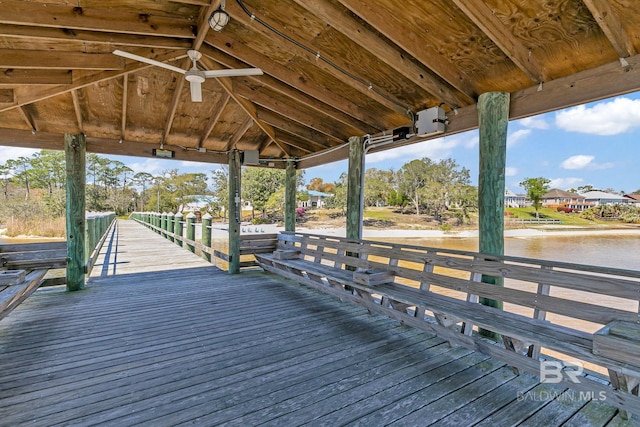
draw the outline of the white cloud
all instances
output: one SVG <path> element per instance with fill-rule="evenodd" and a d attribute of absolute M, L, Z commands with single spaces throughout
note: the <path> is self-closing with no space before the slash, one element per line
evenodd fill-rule
<path fill-rule="evenodd" d="M 571 188 L 574 188 L 582 184 L 585 181 L 581 178 L 573 177 L 569 177 L 565 178 L 555 178 L 550 180 L 549 187 L 552 188 L 558 188 L 563 190 L 567 190 Z"/>
<path fill-rule="evenodd" d="M 532 129 L 520 129 L 508 134 L 507 141 L 507 147 L 511 147 L 527 137 L 532 133 Z"/>
<path fill-rule="evenodd" d="M 592 170 L 597 169 L 608 169 L 614 167 L 614 163 L 603 163 L 601 164 L 593 162 L 596 156 L 588 155 L 576 155 L 570 157 L 566 159 L 561 163 L 561 168 L 570 170 L 583 169 L 588 169 Z"/>
<path fill-rule="evenodd" d="M 593 161 L 595 157 L 591 155 L 576 155 L 570 157 L 566 159 L 560 164 L 563 169 L 571 169 L 569 170 L 578 169 L 583 169 L 589 166 Z"/>
<path fill-rule="evenodd" d="M 633 100 L 628 98 L 620 97 L 611 101 L 599 103 L 589 108 L 583 105 L 557 112 L 555 117 L 557 126 L 567 131 L 606 136 L 624 133 L 640 126 L 640 100 Z"/>
<path fill-rule="evenodd" d="M 539 117 L 528 117 L 522 119 L 518 121 L 519 124 L 527 128 L 534 129 L 541 129 L 539 130 L 549 129 L 549 124 L 543 119 Z"/>
<path fill-rule="evenodd" d="M 506 167 L 505 170 L 505 176 L 509 177 L 511 176 L 515 176 L 517 175 L 519 171 L 517 168 L 513 167 Z"/>

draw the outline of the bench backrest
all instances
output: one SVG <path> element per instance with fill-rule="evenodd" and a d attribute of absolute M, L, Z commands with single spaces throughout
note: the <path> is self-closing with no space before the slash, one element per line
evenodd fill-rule
<path fill-rule="evenodd" d="M 281 233 L 278 238 L 280 249 L 298 249 L 307 260 L 345 269 L 385 269 L 394 272 L 394 282 L 477 303 L 480 297 L 504 302 L 504 310 L 541 320 L 545 320 L 590 333 L 615 320 L 640 323 L 640 272 L 627 270 L 505 256 L 501 257 L 471 252 L 374 241 L 356 241 L 340 237 L 295 233 Z M 504 281 L 504 287 L 492 285 L 490 280 Z"/>

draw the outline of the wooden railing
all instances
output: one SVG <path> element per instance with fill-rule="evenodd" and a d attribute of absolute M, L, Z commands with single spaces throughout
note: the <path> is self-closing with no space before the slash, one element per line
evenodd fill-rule
<path fill-rule="evenodd" d="M 295 233 L 280 233 L 277 250 L 273 254 L 257 255 L 260 265 L 267 270 L 359 304 L 409 325 L 435 333 L 454 344 L 465 346 L 504 361 L 518 369 L 544 376 L 546 366 L 555 372 L 547 382 L 562 383 L 586 396 L 593 397 L 640 415 L 638 384 L 640 380 L 640 271 L 635 271 L 506 256 L 502 257 L 471 252 Z M 501 347 L 483 337 L 491 333 L 501 337 Z M 609 374 L 612 387 L 605 385 L 606 379 L 601 373 Z M 490 284 L 503 281 L 505 286 Z"/>
<path fill-rule="evenodd" d="M 114 212 L 89 212 L 86 214 L 85 227 L 85 274 L 90 274 L 102 247 L 105 241 L 108 236 L 108 232 L 115 222 L 116 216 Z"/>
<path fill-rule="evenodd" d="M 194 253 L 198 253 L 210 263 L 215 257 L 223 262 L 217 265 L 226 270 L 229 257 L 225 250 L 227 239 L 212 239 L 212 229 L 211 216 L 205 214 L 202 218 L 202 223 L 198 226 L 195 214 L 188 214 L 185 218 L 181 213 L 175 214 L 162 214 L 150 212 L 134 212 L 130 218 L 144 225 L 162 236 Z M 260 233 L 240 236 L 240 254 L 241 258 L 240 267 L 246 268 L 258 266 L 253 255 L 263 253 L 271 253 L 276 249 L 277 235 L 272 233 Z M 195 239 L 197 226 L 201 227 L 201 241 Z"/>

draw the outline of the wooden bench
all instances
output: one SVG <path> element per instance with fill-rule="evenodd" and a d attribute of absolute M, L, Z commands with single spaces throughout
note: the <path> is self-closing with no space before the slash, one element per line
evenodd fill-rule
<path fill-rule="evenodd" d="M 45 275 L 50 269 L 65 268 L 67 264 L 67 255 L 66 242 L 52 242 L 48 243 L 6 244 L 0 245 L 0 320 L 7 315 L 45 282 Z"/>
<path fill-rule="evenodd" d="M 369 241 L 357 241 L 330 236 L 320 236 L 301 233 L 280 233 L 277 250 L 271 254 L 256 254 L 256 258 L 263 269 L 362 305 L 370 310 L 382 313 L 409 325 L 435 333 L 453 344 L 462 345 L 504 361 L 512 367 L 541 375 L 541 360 L 567 361 L 560 381 L 573 389 L 596 396 L 606 396 L 607 402 L 640 415 L 640 399 L 638 395 L 639 363 L 632 363 L 614 352 L 598 351 L 598 339 L 594 342 L 595 333 L 613 323 L 640 324 L 640 272 L 512 257 L 497 257 L 478 253 Z M 587 370 L 588 374 L 580 376 L 577 383 L 571 367 L 576 361 L 608 373 L 613 387 L 606 384 L 604 377 Z M 496 345 L 479 334 L 479 328 L 501 335 L 501 345 Z M 504 310 L 481 304 L 482 298 L 504 303 Z M 503 280 L 505 287 L 491 284 L 491 280 Z"/>

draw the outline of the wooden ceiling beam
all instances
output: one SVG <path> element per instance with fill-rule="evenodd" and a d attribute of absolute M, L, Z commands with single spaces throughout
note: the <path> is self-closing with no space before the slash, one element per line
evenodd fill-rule
<path fill-rule="evenodd" d="M 99 44 L 108 44 L 128 46 L 154 48 L 187 49 L 192 46 L 192 40 L 187 38 L 164 37 L 101 32 L 84 30 L 40 27 L 21 25 L 0 24 L 0 36 L 20 39 L 50 41 L 70 41 Z"/>
<path fill-rule="evenodd" d="M 245 81 L 250 81 L 255 82 L 272 90 L 285 98 L 289 98 L 318 112 L 332 119 L 345 125 L 351 129 L 351 135 L 358 135 L 367 133 L 363 130 L 368 128 L 367 124 L 331 106 L 324 102 L 298 90 L 267 74 L 260 76 L 248 76 Z M 246 64 L 206 44 L 201 47 L 201 53 L 220 64 L 228 68 L 239 68 L 246 67 Z M 236 77 L 234 81 L 240 80 Z"/>
<path fill-rule="evenodd" d="M 50 132 L 33 132 L 25 130 L 3 129 L 0 133 L 0 146 L 8 146 L 41 149 L 64 150 L 64 135 Z M 87 136 L 87 152 L 111 155 L 119 155 L 146 158 L 155 158 L 152 153 L 153 145 L 147 142 L 123 141 L 121 144 L 119 139 L 100 138 Z M 200 152 L 196 150 L 185 150 L 183 147 L 165 144 L 164 148 L 175 152 L 174 160 L 199 162 L 217 164 L 228 164 L 228 155 L 210 152 Z"/>
<path fill-rule="evenodd" d="M 13 86 L 20 85 L 49 85 L 72 84 L 72 72 L 69 70 L 45 70 L 15 69 L 10 68 L 8 69 L 0 70 L 0 85 L 9 85 Z"/>
<path fill-rule="evenodd" d="M 73 90 L 89 86 L 104 81 L 123 76 L 129 73 L 146 69 L 153 66 L 142 62 L 132 61 L 123 70 L 98 72 L 85 75 L 74 80 L 72 84 L 35 89 L 30 91 L 28 95 L 18 96 L 13 105 L 0 108 L 0 112 L 6 111 L 20 106 L 36 102 L 63 94 Z M 183 52 L 178 53 L 170 52 L 154 56 L 153 59 L 160 61 L 168 61 L 182 58 L 187 54 Z"/>
<path fill-rule="evenodd" d="M 251 89 L 234 81 L 233 87 L 235 92 L 239 95 L 266 109 L 273 111 L 301 125 L 313 129 L 330 137 L 335 137 L 337 133 L 342 133 L 346 139 L 354 134 L 346 134 L 341 130 L 339 125 L 324 117 L 311 115 L 302 109 L 290 103 L 283 99 L 279 99 L 275 97 L 260 91 Z"/>
<path fill-rule="evenodd" d="M 298 4 L 356 43 L 364 48 L 381 61 L 397 71 L 416 85 L 420 87 L 435 97 L 450 105 L 464 105 L 473 103 L 473 96 L 474 92 L 471 87 L 466 87 L 467 92 L 459 93 L 457 89 L 443 82 L 439 78 L 432 76 L 432 71 L 424 67 L 418 65 L 410 59 L 409 55 L 365 28 L 354 18 L 328 1 L 312 0 L 293 0 Z"/>
<path fill-rule="evenodd" d="M 281 65 L 262 54 L 233 39 L 221 31 L 213 37 L 210 33 L 206 40 L 207 44 L 253 67 L 261 68 L 265 73 L 282 82 L 296 89 L 361 121 L 369 125 L 371 129 L 365 130 L 368 133 L 379 131 L 387 128 L 379 116 L 373 114 L 357 104 L 317 84 L 285 66 Z"/>
<path fill-rule="evenodd" d="M 0 49 L 0 68 L 23 69 L 52 69 L 65 70 L 74 69 L 97 70 L 119 70 L 123 69 L 125 63 L 123 58 L 111 54 L 56 51 L 30 50 L 6 49 Z"/>
<path fill-rule="evenodd" d="M 22 106 L 17 109 L 17 110 L 31 129 L 33 133 L 34 132 L 38 131 L 38 128 L 32 113 L 27 107 L 28 106 Z"/>
<path fill-rule="evenodd" d="M 0 103 L 7 104 L 13 103 L 15 99 L 14 90 L 9 88 L 7 89 L 0 89 Z"/>
<path fill-rule="evenodd" d="M 280 130 L 276 130 L 276 134 L 279 139 L 288 145 L 297 149 L 305 153 L 309 154 L 313 152 L 308 146 L 308 141 L 304 141 L 294 136 L 286 134 L 286 133 Z"/>
<path fill-rule="evenodd" d="M 627 58 L 628 66 L 621 66 L 618 61 L 551 81 L 545 83 L 541 91 L 538 84 L 523 90 L 511 93 L 509 119 L 514 120 L 600 100 L 614 96 L 640 91 L 640 54 Z M 393 144 L 371 152 L 400 147 L 427 140 L 472 130 L 478 128 L 478 115 L 477 108 L 474 104 L 457 110 L 457 114 L 449 113 L 447 118 L 449 122 L 445 133 L 426 138 L 413 138 L 397 144 Z M 331 162 L 348 158 L 348 148 L 337 150 L 330 150 L 325 154 L 299 160 L 299 168 L 303 169 Z"/>
<path fill-rule="evenodd" d="M 274 129 L 270 125 L 258 119 L 255 105 L 249 101 L 241 97 L 234 92 L 230 78 L 218 78 L 217 81 L 236 103 L 244 110 L 247 115 L 252 118 L 265 134 L 269 136 L 274 143 L 284 152 L 287 157 L 289 156 L 289 152 L 284 144 L 276 140 Z M 203 62 L 207 67 L 209 69 L 213 69 L 213 63 L 214 62 L 203 56 Z"/>
<path fill-rule="evenodd" d="M 18 25 L 58 28 L 69 30 L 84 30 L 111 33 L 134 34 L 149 36 L 158 36 L 191 39 L 195 38 L 191 27 L 196 24 L 193 20 L 134 12 L 124 12 L 111 8 L 104 8 L 71 6 L 12 0 L 3 0 L 0 18 L 0 23 Z"/>
<path fill-rule="evenodd" d="M 251 117 L 247 117 L 245 120 L 235 132 L 233 136 L 229 141 L 226 146 L 225 151 L 229 151 L 235 149 L 237 144 L 245 133 L 250 129 L 254 122 Z"/>
<path fill-rule="evenodd" d="M 537 62 L 536 58 L 532 55 L 531 51 L 518 40 L 495 15 L 490 7 L 485 4 L 483 0 L 452 0 L 474 24 L 506 54 L 516 66 L 526 74 L 528 78 L 535 83 L 539 83 L 545 81 L 544 70 Z"/>
<path fill-rule="evenodd" d="M 199 139 L 197 148 L 202 148 L 205 142 L 209 137 L 212 132 L 222 113 L 227 104 L 231 98 L 229 94 L 225 92 L 225 94 L 220 98 L 218 100 L 212 109 L 212 113 L 204 130 Z"/>
<path fill-rule="evenodd" d="M 402 31 L 397 30 L 405 25 L 396 17 L 391 14 L 382 14 L 372 7 L 368 0 L 337 0 L 344 6 L 387 38 L 401 49 L 409 54 L 427 68 L 431 70 L 450 85 L 462 93 L 474 98 L 479 95 L 472 83 L 473 79 L 460 70 L 453 64 L 445 58 L 434 48 L 424 44 L 416 43 L 416 39 L 412 35 Z M 451 107 L 459 107 L 469 104 L 452 104 Z"/>
<path fill-rule="evenodd" d="M 226 10 L 233 19 L 261 34 L 272 42 L 291 48 L 295 52 L 297 57 L 306 60 L 309 65 L 313 68 L 317 67 L 337 80 L 357 91 L 381 105 L 392 111 L 400 115 L 406 116 L 410 107 L 389 93 L 382 95 L 376 90 L 371 90 L 371 86 L 368 86 L 342 73 L 331 66 L 324 61 L 318 59 L 305 50 L 293 44 L 289 44 L 283 45 L 282 38 L 272 31 L 261 25 L 256 23 L 237 5 L 231 1 L 227 6 Z M 331 61 L 338 64 L 342 69 L 348 69 L 350 64 L 342 63 L 342 58 L 331 58 Z M 270 22 L 269 25 L 282 33 L 288 33 L 288 29 L 280 27 L 276 22 Z"/>
<path fill-rule="evenodd" d="M 260 108 L 257 113 L 258 117 L 275 128 L 283 130 L 298 137 L 302 140 L 308 141 L 313 144 L 316 148 L 320 149 L 327 148 L 342 143 L 343 141 L 336 137 L 324 134 L 313 129 L 290 120 L 285 116 L 283 116 L 276 112 L 271 110 Z"/>
<path fill-rule="evenodd" d="M 624 29 L 618 15 L 613 9 L 608 0 L 583 0 L 583 1 L 615 50 L 620 58 L 625 58 L 634 55 L 638 53 L 635 48 L 632 40 Z"/>
<path fill-rule="evenodd" d="M 126 136 L 125 132 L 126 132 L 127 115 L 128 103 L 128 75 L 124 75 L 123 78 L 122 100 L 121 115 L 121 124 L 120 129 L 121 139 L 124 140 Z"/>
<path fill-rule="evenodd" d="M 74 110 L 78 127 L 78 129 L 81 133 L 84 132 L 82 111 L 79 100 L 77 90 L 72 90 L 71 93 Z"/>

